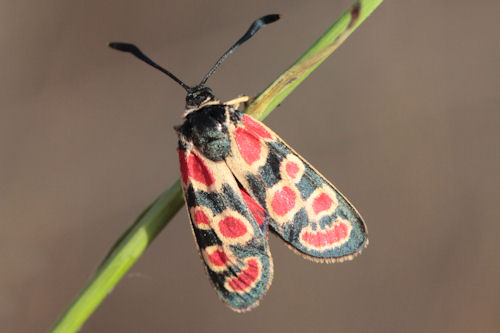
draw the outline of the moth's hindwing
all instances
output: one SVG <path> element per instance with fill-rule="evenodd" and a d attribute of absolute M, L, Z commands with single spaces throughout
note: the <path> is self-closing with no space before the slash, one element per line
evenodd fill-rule
<path fill-rule="evenodd" d="M 359 213 L 335 187 L 273 132 L 263 124 L 247 115 L 243 115 L 237 111 L 232 111 L 236 115 L 231 118 L 238 119 L 230 124 L 229 131 L 231 138 L 231 155 L 225 160 L 230 170 L 252 197 L 263 207 L 272 228 L 287 244 L 307 258 L 318 261 L 340 261 L 351 258 L 360 252 L 367 244 L 367 229 Z"/>
<path fill-rule="evenodd" d="M 270 286 L 273 272 L 272 262 L 265 233 L 265 214 L 260 206 L 240 187 L 224 160 L 215 162 L 205 156 L 190 142 L 185 137 L 180 136 L 178 151 L 181 169 L 181 180 L 189 216 L 194 236 L 208 275 L 220 298 L 235 311 L 245 311 L 257 306 L 259 300 Z"/>

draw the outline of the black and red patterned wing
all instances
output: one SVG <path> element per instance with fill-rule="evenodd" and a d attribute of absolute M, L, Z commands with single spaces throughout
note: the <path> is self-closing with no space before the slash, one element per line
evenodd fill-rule
<path fill-rule="evenodd" d="M 359 213 L 335 187 L 272 131 L 260 122 L 247 115 L 242 115 L 235 110 L 233 119 L 237 119 L 230 130 L 232 137 L 231 149 L 232 155 L 225 160 L 231 171 L 246 190 L 261 206 L 265 211 L 271 227 L 289 245 L 307 258 L 318 261 L 340 261 L 351 258 L 360 252 L 367 244 L 367 229 Z"/>
<path fill-rule="evenodd" d="M 269 251 L 266 237 L 263 231 L 265 229 L 264 220 L 251 205 L 253 200 L 241 191 L 236 180 L 224 161 L 215 162 L 203 156 L 191 143 L 183 142 L 181 138 L 178 151 L 181 169 L 181 180 L 188 212 L 190 217 L 193 234 L 210 279 L 220 298 L 235 311 L 245 311 L 257 306 L 259 300 L 270 286 L 273 272 L 272 260 Z"/>

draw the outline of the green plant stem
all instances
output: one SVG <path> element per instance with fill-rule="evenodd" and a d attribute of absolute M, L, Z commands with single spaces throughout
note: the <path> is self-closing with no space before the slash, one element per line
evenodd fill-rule
<path fill-rule="evenodd" d="M 136 220 L 115 243 L 101 263 L 92 278 L 64 312 L 49 332 L 74 332 L 78 330 L 151 243 L 160 232 L 184 204 L 179 179 L 172 186 L 158 197 Z M 291 67 L 284 72 L 254 100 L 249 105 L 246 112 L 261 121 L 316 68 L 327 57 L 364 21 L 383 0 L 361 0 L 355 2 L 353 6 L 342 15 Z"/>

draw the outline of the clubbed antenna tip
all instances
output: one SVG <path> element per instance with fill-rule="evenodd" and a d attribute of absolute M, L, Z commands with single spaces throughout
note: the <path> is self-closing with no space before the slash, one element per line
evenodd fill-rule
<path fill-rule="evenodd" d="M 259 29 L 268 24 L 275 22 L 281 18 L 281 14 L 270 14 L 260 18 L 253 22 L 245 34 L 231 47 L 220 57 L 216 63 L 210 70 L 200 83 L 198 86 L 203 86 L 209 78 L 218 67 L 234 50 L 245 42 L 253 36 Z"/>

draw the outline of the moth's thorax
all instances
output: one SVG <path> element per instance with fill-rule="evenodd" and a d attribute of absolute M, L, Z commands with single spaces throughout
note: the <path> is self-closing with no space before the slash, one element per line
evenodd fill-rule
<path fill-rule="evenodd" d="M 231 148 L 230 139 L 228 126 L 238 112 L 234 110 L 231 106 L 225 105 L 217 101 L 209 101 L 198 108 L 187 110 L 184 116 L 184 123 L 176 128 L 179 136 L 179 148 L 185 149 L 192 144 L 205 156 L 211 160 L 218 161 L 225 159 L 229 155 Z"/>

